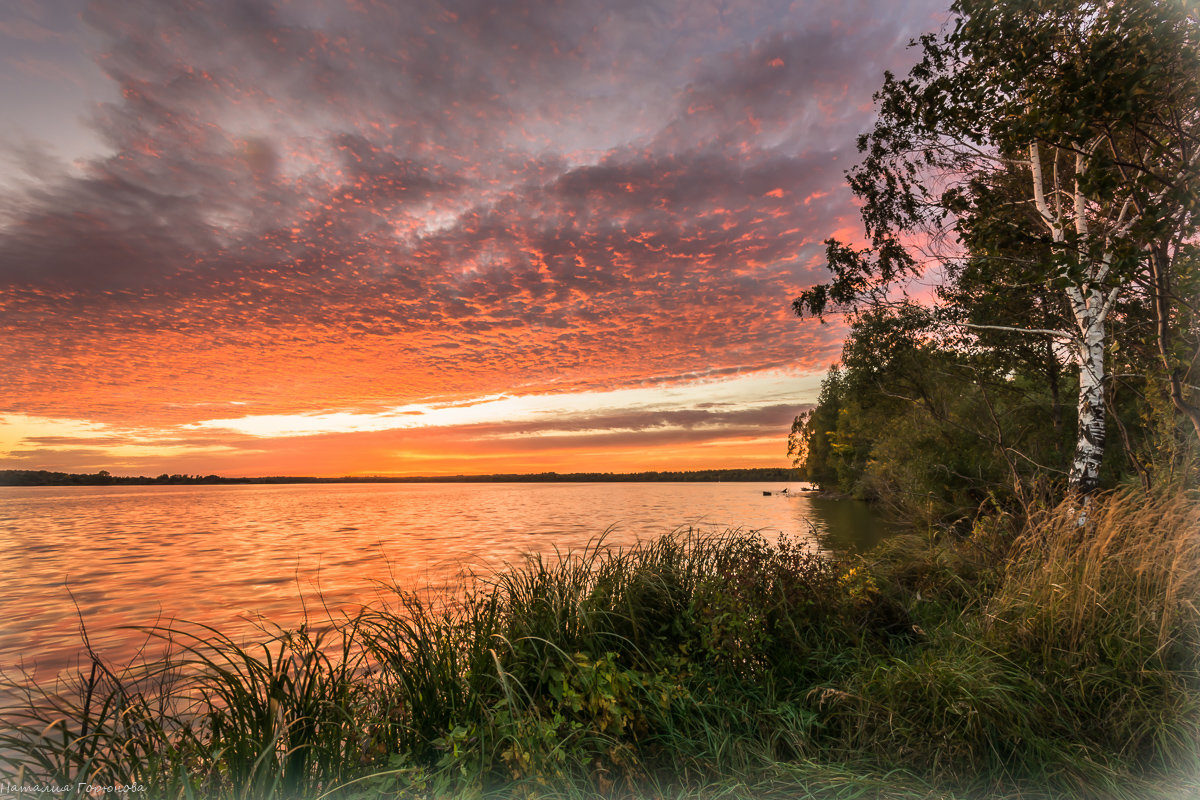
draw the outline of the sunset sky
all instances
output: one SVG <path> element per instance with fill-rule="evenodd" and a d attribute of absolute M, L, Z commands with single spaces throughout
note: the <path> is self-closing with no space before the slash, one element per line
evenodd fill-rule
<path fill-rule="evenodd" d="M 904 71 L 914 58 L 907 41 L 942 24 L 946 0 L 563 0 L 94 0 L 5 0 L 0 15 L 0 468 L 131 474 L 387 475 L 786 466 L 786 433 L 840 350 L 841 328 L 795 318 L 789 304 L 799 290 L 824 278 L 822 239 L 857 236 L 859 220 L 844 181 L 885 69 Z"/>

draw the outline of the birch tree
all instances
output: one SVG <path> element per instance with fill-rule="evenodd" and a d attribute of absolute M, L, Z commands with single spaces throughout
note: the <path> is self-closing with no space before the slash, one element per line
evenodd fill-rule
<path fill-rule="evenodd" d="M 903 80 L 889 74 L 876 98 L 880 114 L 875 128 L 858 141 L 864 160 L 849 173 L 850 186 L 861 201 L 867 246 L 858 248 L 829 239 L 827 252 L 832 282 L 805 290 L 794 302 L 796 313 L 817 315 L 890 301 L 906 278 L 943 271 L 965 257 L 993 259 L 998 293 L 1017 262 L 1025 279 L 1039 281 L 1062 298 L 1064 324 L 1049 329 L 1015 324 L 1005 329 L 1058 342 L 1078 374 L 1077 433 L 1069 480 L 1071 490 L 1086 494 L 1097 488 L 1106 439 L 1106 353 L 1111 316 L 1120 299 L 1140 295 L 1153 311 L 1160 369 L 1175 407 L 1200 431 L 1195 384 L 1196 355 L 1183 348 L 1191 332 L 1180 322 L 1195 310 L 1196 298 L 1178 292 L 1195 260 L 1180 257 L 1196 239 L 1200 210 L 1200 22 L 1196 0 L 959 0 L 951 7 L 956 21 L 941 34 L 921 38 L 922 59 Z M 981 252 L 978 229 L 989 224 L 1007 226 L 1006 246 Z M 993 191 L 999 177 L 1006 179 L 1007 191 Z"/>

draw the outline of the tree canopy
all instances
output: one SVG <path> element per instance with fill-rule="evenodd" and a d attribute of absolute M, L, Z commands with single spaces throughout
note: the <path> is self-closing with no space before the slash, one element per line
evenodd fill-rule
<path fill-rule="evenodd" d="M 941 33 L 922 36 L 920 62 L 902 79 L 888 73 L 877 96 L 878 123 L 857 142 L 863 159 L 847 176 L 862 205 L 864 246 L 827 240 L 830 282 L 807 289 L 792 304 L 798 315 L 849 313 L 855 327 L 847 353 L 863 346 L 883 320 L 911 330 L 912 309 L 868 320 L 864 313 L 905 303 L 904 283 L 919 274 L 940 276 L 937 302 L 928 310 L 924 337 L 972 366 L 977 382 L 1024 381 L 1047 390 L 1049 422 L 1062 424 L 1058 397 L 1066 373 L 1074 373 L 1076 431 L 1068 468 L 1070 489 L 1087 493 L 1101 485 L 1111 399 L 1120 383 L 1151 406 L 1159 396 L 1200 435 L 1200 406 L 1195 375 L 1200 346 L 1196 244 L 1200 213 L 1200 18 L 1195 0 L 1160 2 L 1150 0 L 959 0 L 951 7 L 955 19 Z M 1119 351 L 1122 371 L 1114 375 L 1109 366 Z"/>

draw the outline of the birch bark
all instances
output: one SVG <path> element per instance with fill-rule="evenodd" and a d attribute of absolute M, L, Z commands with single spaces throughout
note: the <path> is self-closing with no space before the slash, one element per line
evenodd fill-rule
<path fill-rule="evenodd" d="M 1069 487 L 1074 493 L 1087 495 L 1099 487 L 1099 474 L 1106 443 L 1106 406 L 1104 388 L 1106 369 L 1106 318 L 1121 288 L 1119 283 L 1104 294 L 1112 259 L 1111 238 L 1106 235 L 1101 258 L 1083 264 L 1081 271 L 1063 270 L 1064 277 L 1075 277 L 1064 289 L 1076 324 L 1076 330 L 1068 333 L 1079 374 L 1079 392 L 1077 406 L 1077 436 L 1069 477 Z M 1080 184 L 1079 176 L 1087 170 L 1086 152 L 1076 153 L 1074 185 L 1068 190 L 1058 185 L 1058 151 L 1055 152 L 1055 178 L 1051 190 L 1054 200 L 1053 207 L 1048 203 L 1039 147 L 1035 141 L 1029 148 L 1034 206 L 1050 233 L 1055 246 L 1061 249 L 1066 241 L 1066 220 L 1061 196 L 1069 192 L 1072 225 L 1076 236 L 1076 251 L 1081 257 L 1090 252 L 1089 241 L 1088 199 Z M 1116 230 L 1130 224 L 1126 216 L 1129 204 L 1124 204 L 1114 226 Z"/>
<path fill-rule="evenodd" d="M 1067 291 L 1080 332 L 1076 347 L 1079 372 L 1078 419 L 1075 451 L 1069 476 L 1070 489 L 1081 494 L 1088 494 L 1098 489 L 1100 468 L 1104 453 L 1106 438 L 1106 408 L 1104 392 L 1105 364 L 1105 336 L 1103 297 L 1097 289 L 1091 288 L 1086 293 L 1078 287 L 1069 287 Z"/>

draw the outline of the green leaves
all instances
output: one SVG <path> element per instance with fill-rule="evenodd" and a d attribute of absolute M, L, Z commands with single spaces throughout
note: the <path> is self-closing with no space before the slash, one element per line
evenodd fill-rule
<path fill-rule="evenodd" d="M 1043 377 L 1050 394 L 1055 430 L 1063 427 L 1058 400 L 1060 370 L 1074 362 L 1081 388 L 1108 372 L 1102 359 L 1087 362 L 1082 337 L 1120 335 L 1144 342 L 1134 369 L 1142 384 L 1166 384 L 1174 408 L 1189 418 L 1200 436 L 1200 406 L 1195 389 L 1179 376 L 1193 367 L 1177 354 L 1200 350 L 1200 332 L 1181 324 L 1193 299 L 1174 288 L 1194 281 L 1195 261 L 1179 257 L 1200 233 L 1200 19 L 1194 2 L 1139 0 L 955 0 L 951 28 L 919 39 L 920 60 L 905 77 L 888 74 L 875 97 L 879 116 L 873 129 L 857 139 L 862 161 L 846 175 L 861 208 L 865 247 L 827 240 L 828 282 L 805 289 L 791 304 L 800 317 L 839 313 L 871 327 L 870 312 L 906 302 L 909 285 L 922 273 L 939 282 L 935 317 L 961 331 L 937 342 L 963 363 L 990 362 L 977 384 L 1005 365 L 1013 376 Z M 1081 399 L 1079 407 L 1095 411 L 1090 435 L 1076 437 L 1077 464 L 1087 464 L 1087 476 L 1072 474 L 1072 489 L 1094 485 L 1105 439 L 1102 407 Z M 875 376 L 889 355 L 872 351 L 861 360 L 863 376 Z M 815 429 L 809 431 L 810 457 L 828 444 Z M 869 349 L 870 337 L 858 336 L 846 355 Z M 1006 448 L 998 429 L 994 445 Z"/>
<path fill-rule="evenodd" d="M 874 248 L 856 249 L 831 238 L 826 240 L 828 265 L 834 277 L 831 283 L 812 287 L 801 293 L 793 302 L 793 310 L 799 316 L 812 316 L 823 320 L 827 313 L 841 313 L 854 309 L 868 297 L 881 302 L 894 281 L 901 276 L 917 274 L 916 262 L 900 242 L 890 237 L 881 237 Z"/>

